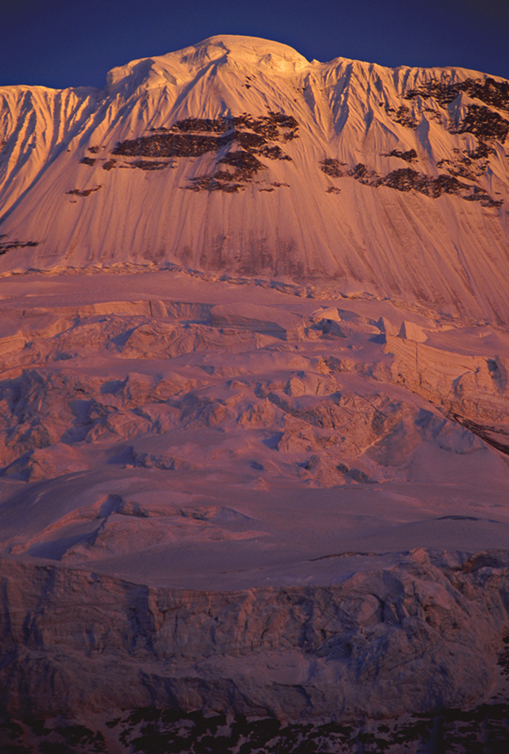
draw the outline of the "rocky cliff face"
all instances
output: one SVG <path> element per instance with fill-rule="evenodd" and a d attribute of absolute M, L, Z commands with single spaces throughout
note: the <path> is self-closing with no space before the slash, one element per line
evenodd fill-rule
<path fill-rule="evenodd" d="M 365 292 L 489 321 L 509 321 L 504 281 L 508 278 L 508 157 L 509 105 L 508 82 L 461 69 L 393 69 L 339 58 L 328 63 L 310 62 L 285 45 L 247 37 L 222 36 L 169 55 L 136 61 L 110 72 L 105 90 L 84 89 L 57 91 L 36 87 L 7 87 L 0 91 L 0 193 L 2 228 L 0 269 L 4 271 L 121 266 L 127 264 L 183 267 L 229 275 L 287 279 L 306 278 L 341 293 Z"/>

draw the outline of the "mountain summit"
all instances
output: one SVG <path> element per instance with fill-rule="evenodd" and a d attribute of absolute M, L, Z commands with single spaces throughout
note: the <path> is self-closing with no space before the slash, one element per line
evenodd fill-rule
<path fill-rule="evenodd" d="M 86 88 L 58 91 L 40 87 L 17 86 L 0 88 L 0 230 L 0 273 L 9 274 L 29 269 L 100 268 L 137 265 L 185 268 L 220 275 L 303 281 L 349 296 L 389 297 L 404 304 L 476 321 L 509 322 L 506 281 L 509 277 L 509 149 L 509 82 L 459 68 L 390 68 L 338 58 L 328 63 L 310 62 L 287 45 L 250 37 L 221 35 L 166 55 L 134 61 L 109 72 L 105 90 Z"/>
<path fill-rule="evenodd" d="M 232 35 L 222 35 L 209 38 L 197 44 L 177 52 L 161 56 L 133 61 L 126 65 L 115 68 L 110 71 L 107 78 L 109 94 L 126 88 L 131 91 L 139 86 L 146 89 L 173 84 L 191 83 L 196 77 L 197 71 L 212 66 L 227 67 L 242 70 L 262 69 L 266 72 L 293 73 L 311 65 L 304 57 L 287 45 L 258 38 Z"/>
<path fill-rule="evenodd" d="M 168 55 L 133 62 L 110 73 L 105 90 L 15 86 L 0 90 L 0 587 L 0 751 L 331 752 L 506 751 L 509 738 L 509 437 L 508 82 L 461 69 L 392 69 L 343 59 L 311 63 L 285 45 L 246 37 L 221 36 Z"/>

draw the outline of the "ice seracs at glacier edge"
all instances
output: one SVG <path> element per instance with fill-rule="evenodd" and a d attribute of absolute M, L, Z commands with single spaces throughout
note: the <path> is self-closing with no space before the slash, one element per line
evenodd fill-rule
<path fill-rule="evenodd" d="M 3 706 L 14 718 L 63 716 L 96 722 L 107 711 L 144 707 L 274 717 L 289 721 L 389 719 L 446 708 L 470 709 L 507 691 L 503 667 L 498 662 L 508 635 L 508 303 L 509 84 L 504 79 L 458 68 L 391 68 L 343 59 L 311 63 L 287 46 L 254 38 L 222 35 L 170 54 L 132 62 L 110 72 L 105 90 L 0 87 L 0 383 L 1 551 L 4 592 Z"/>

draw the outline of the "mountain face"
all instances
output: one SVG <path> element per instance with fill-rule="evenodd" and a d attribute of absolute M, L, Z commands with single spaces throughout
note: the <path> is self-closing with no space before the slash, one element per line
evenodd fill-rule
<path fill-rule="evenodd" d="M 228 754 L 316 751 L 344 754 L 384 750 L 389 754 L 506 749 L 509 736 L 509 490 L 508 177 L 509 83 L 459 69 L 390 69 L 341 59 L 311 64 L 287 46 L 250 38 L 224 36 L 175 53 L 112 70 L 105 91 L 10 87 L 2 90 L 0 307 L 0 752 L 224 752 Z"/>
<path fill-rule="evenodd" d="M 217 36 L 187 49 L 112 69 L 105 90 L 81 89 L 57 91 L 40 87 L 13 86 L 0 89 L 0 165 L 0 272 L 139 265 L 182 268 L 240 277 L 253 276 L 280 280 L 305 279 L 340 294 L 385 297 L 475 321 L 508 322 L 509 316 L 506 282 L 509 277 L 509 82 L 457 68 L 389 68 L 338 58 L 328 63 L 310 62 L 286 45 L 248 37 Z"/>

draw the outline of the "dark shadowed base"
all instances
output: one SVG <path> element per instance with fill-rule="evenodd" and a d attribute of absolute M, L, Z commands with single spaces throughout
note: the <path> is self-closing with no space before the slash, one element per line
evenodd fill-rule
<path fill-rule="evenodd" d="M 94 752 L 161 754 L 381 754 L 507 754 L 509 739 L 509 704 L 505 701 L 493 701 L 470 710 L 448 709 L 422 715 L 406 715 L 398 719 L 382 720 L 363 719 L 359 721 L 286 724 L 274 718 L 250 719 L 242 715 L 228 716 L 224 714 L 206 717 L 200 711 L 188 713 L 178 710 L 162 710 L 154 708 L 142 708 L 121 712 L 116 716 L 106 717 L 91 727 L 67 720 L 15 720 L 7 717 L 0 726 L 0 750 L 5 754 L 88 754 Z"/>

